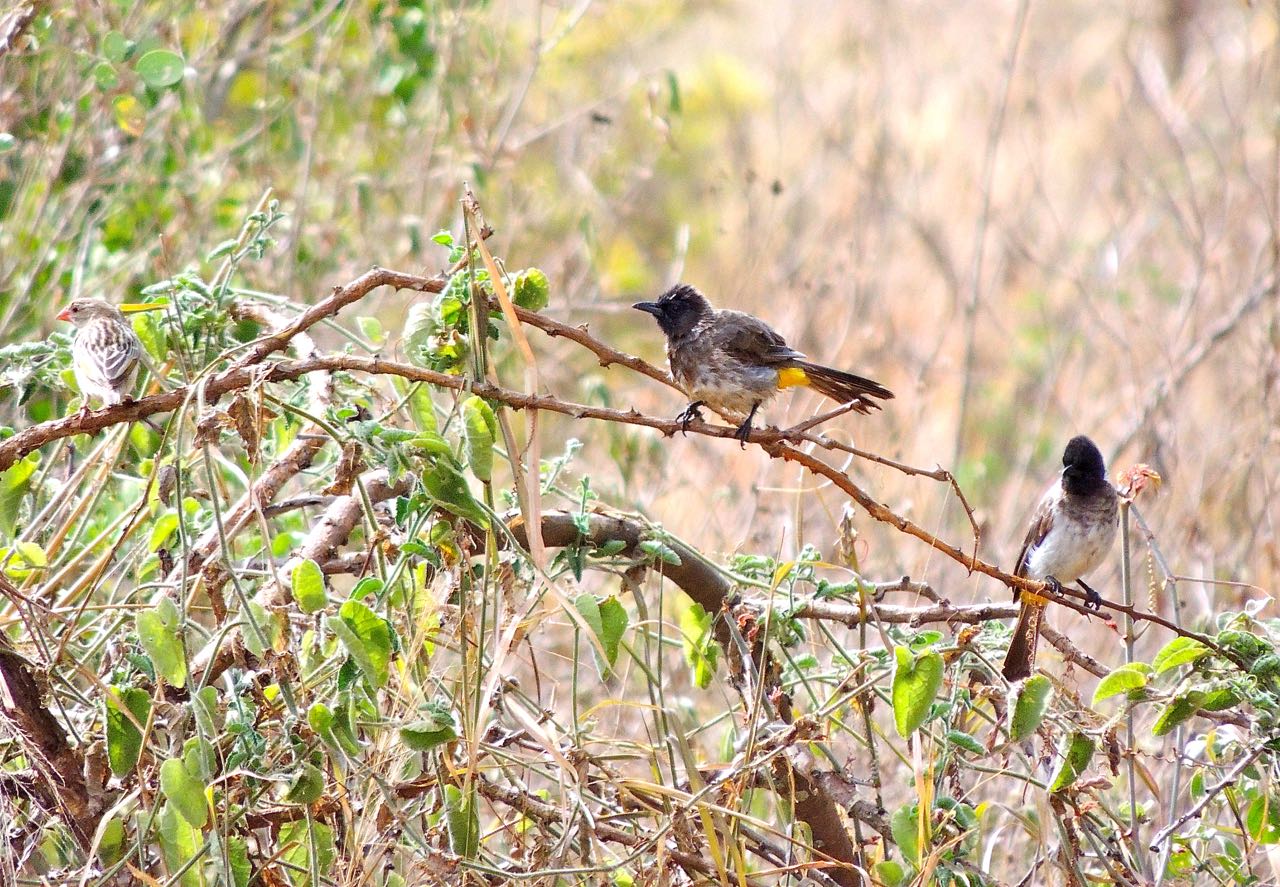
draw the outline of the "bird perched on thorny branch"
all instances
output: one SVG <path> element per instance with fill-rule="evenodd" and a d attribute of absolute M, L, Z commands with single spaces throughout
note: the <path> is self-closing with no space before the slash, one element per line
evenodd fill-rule
<path fill-rule="evenodd" d="M 105 301 L 96 299 L 75 299 L 56 318 L 73 323 L 78 328 L 71 348 L 73 372 L 84 399 L 83 410 L 88 411 L 91 396 L 99 399 L 103 406 L 111 406 L 131 399 L 139 362 L 143 354 L 142 344 L 122 311 Z"/>
<path fill-rule="evenodd" d="M 690 399 L 689 407 L 677 417 L 686 432 L 692 419 L 702 420 L 700 407 L 705 405 L 731 422 L 739 423 L 734 436 L 745 444 L 759 407 L 783 388 L 808 386 L 841 403 L 852 404 L 862 414 L 881 407 L 873 398 L 890 399 L 895 395 L 876 381 L 804 360 L 805 355 L 787 346 L 782 336 L 763 321 L 741 311 L 714 308 L 694 286 L 677 283 L 655 301 L 637 302 L 633 307 L 654 316 L 667 339 L 667 354 L 673 378 Z"/>
<path fill-rule="evenodd" d="M 1113 544 L 1118 526 L 1119 495 L 1106 477 L 1103 456 L 1089 437 L 1081 435 L 1071 439 L 1065 448 L 1061 476 L 1044 495 L 1036 511 L 1018 557 L 1013 575 L 1045 582 L 1055 594 L 1060 594 L 1062 584 L 1077 582 L 1087 594 L 1086 606 L 1099 610 L 1102 599 L 1081 577 L 1096 568 L 1105 558 Z M 1013 681 L 1028 677 L 1033 670 L 1036 648 L 1047 598 L 1027 592 L 1014 591 L 1014 599 L 1022 604 L 1002 669 L 1005 679 Z"/>

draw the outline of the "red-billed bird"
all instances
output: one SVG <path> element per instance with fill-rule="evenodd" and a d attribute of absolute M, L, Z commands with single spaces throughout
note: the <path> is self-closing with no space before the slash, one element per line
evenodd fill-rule
<path fill-rule="evenodd" d="M 96 397 L 105 406 L 115 405 L 131 398 L 143 346 L 125 316 L 119 309 L 103 300 L 93 299 L 73 300 L 56 318 L 73 323 L 78 329 L 72 345 L 72 365 L 76 380 L 84 399 L 84 409 L 88 410 L 90 397 Z"/>

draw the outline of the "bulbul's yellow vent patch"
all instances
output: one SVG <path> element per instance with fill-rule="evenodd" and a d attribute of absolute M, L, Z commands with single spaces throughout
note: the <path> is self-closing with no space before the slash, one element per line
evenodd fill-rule
<path fill-rule="evenodd" d="M 796 367 L 780 369 L 778 375 L 778 388 L 783 389 L 789 387 L 802 386 L 806 386 L 810 383 L 808 377 L 803 369 Z"/>

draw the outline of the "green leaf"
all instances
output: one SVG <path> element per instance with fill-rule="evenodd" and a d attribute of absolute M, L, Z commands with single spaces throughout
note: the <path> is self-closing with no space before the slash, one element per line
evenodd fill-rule
<path fill-rule="evenodd" d="M 48 566 L 48 558 L 43 548 L 39 545 L 33 542 L 25 541 L 20 541 L 15 544 L 15 548 L 21 556 L 31 567 L 38 568 L 44 568 Z"/>
<path fill-rule="evenodd" d="M 229 861 L 232 877 L 229 887 L 248 887 L 253 871 L 248 858 L 247 843 L 243 837 L 234 834 L 227 836 L 224 847 L 222 834 L 215 830 L 210 835 L 211 845 L 210 856 L 214 859 L 225 859 Z"/>
<path fill-rule="evenodd" d="M 720 645 L 714 638 L 712 629 L 714 622 L 712 615 L 707 613 L 703 607 L 695 602 L 691 602 L 680 611 L 679 622 L 681 631 L 685 661 L 692 671 L 695 685 L 702 689 L 706 689 L 714 676 L 720 653 Z"/>
<path fill-rule="evenodd" d="M 93 67 L 91 73 L 96 86 L 103 91 L 109 91 L 114 89 L 118 86 L 119 78 L 115 68 L 109 61 L 102 61 Z"/>
<path fill-rule="evenodd" d="M 180 758 L 169 758 L 162 763 L 160 770 L 160 785 L 162 793 L 187 822 L 196 829 L 203 828 L 208 819 L 208 806 L 204 793 L 203 783 L 191 775 Z"/>
<path fill-rule="evenodd" d="M 372 596 L 376 597 L 382 592 L 384 585 L 382 580 L 374 576 L 366 576 L 359 581 L 352 590 L 349 598 L 355 600 L 362 600 L 366 597 Z"/>
<path fill-rule="evenodd" d="M 1201 642 L 1192 638 L 1179 636 L 1167 643 L 1156 655 L 1152 663 L 1155 673 L 1159 674 L 1181 665 L 1192 663 L 1209 654 L 1211 650 Z"/>
<path fill-rule="evenodd" d="M 184 743 L 182 759 L 189 773 L 195 778 L 206 783 L 218 773 L 218 760 L 216 750 L 210 741 L 201 737 L 189 737 Z"/>
<path fill-rule="evenodd" d="M 218 711 L 217 702 L 217 690 L 212 686 L 206 685 L 193 695 L 190 705 L 195 721 L 202 735 L 206 738 L 216 736 L 218 732 L 215 719 Z"/>
<path fill-rule="evenodd" d="M 342 642 L 364 676 L 375 689 L 384 686 L 389 678 L 389 668 L 391 649 L 391 638 L 390 629 L 387 622 L 360 601 L 348 600 L 341 605 L 337 619 L 327 619 L 327 625 Z"/>
<path fill-rule="evenodd" d="M 1095 748 L 1095 742 L 1084 733 L 1072 731 L 1064 740 L 1059 750 L 1061 758 L 1060 762 L 1050 784 L 1050 792 L 1059 792 L 1071 786 L 1084 771 L 1092 758 Z"/>
<path fill-rule="evenodd" d="M 1117 695 L 1144 688 L 1148 682 L 1145 665 L 1141 663 L 1131 663 L 1116 668 L 1102 679 L 1095 690 L 1091 704 L 1095 706 L 1100 702 Z"/>
<path fill-rule="evenodd" d="M 467 458 L 467 462 L 476 478 L 488 484 L 492 478 L 493 450 L 498 428 L 496 417 L 488 404 L 478 396 L 472 395 L 462 402 L 463 426 Z"/>
<path fill-rule="evenodd" d="M 99 858 L 106 866 L 111 866 L 123 858 L 126 834 L 123 821 L 118 815 L 113 815 L 102 828 L 102 837 L 98 849 Z"/>
<path fill-rule="evenodd" d="M 1266 792 L 1262 792 L 1249 805 L 1245 820 L 1247 829 L 1251 837 L 1256 841 L 1263 844 L 1273 844 L 1280 843 L 1280 805 L 1275 797 Z"/>
<path fill-rule="evenodd" d="M 637 549 L 647 555 L 649 559 L 655 562 L 659 561 L 674 566 L 680 566 L 682 562 L 678 553 L 663 541 L 655 539 L 648 539 L 637 543 Z"/>
<path fill-rule="evenodd" d="M 892 816 L 890 823 L 892 836 L 902 854 L 904 859 L 914 865 L 919 866 L 920 862 L 919 809 L 918 803 L 908 803 L 897 809 Z"/>
<path fill-rule="evenodd" d="M 323 610 L 327 604 L 324 575 L 319 565 L 311 559 L 303 559 L 294 566 L 291 576 L 291 585 L 293 595 L 303 613 L 312 614 Z"/>
<path fill-rule="evenodd" d="M 239 245 L 239 239 L 231 238 L 222 241 L 215 246 L 206 256 L 205 262 L 212 263 L 218 259 L 228 255 L 235 251 Z"/>
<path fill-rule="evenodd" d="M 601 671 L 606 671 L 616 664 L 621 637 L 628 625 L 629 619 L 624 607 L 612 596 L 601 602 L 592 593 L 584 593 L 575 600 L 575 607 L 592 630 L 604 651 L 605 664 Z"/>
<path fill-rule="evenodd" d="M 1012 709 L 1012 717 L 1010 727 L 1010 733 L 1012 741 L 1020 741 L 1034 734 L 1042 721 L 1047 710 L 1051 692 L 1051 684 L 1048 678 L 1043 675 L 1034 675 L 1024 681 L 1017 691 L 1017 697 Z"/>
<path fill-rule="evenodd" d="M 120 63 L 126 60 L 134 42 L 128 40 L 123 34 L 117 31 L 110 31 L 104 36 L 101 46 L 102 53 L 110 62 Z"/>
<path fill-rule="evenodd" d="M 407 405 L 415 426 L 419 431 L 432 432 L 438 435 L 438 425 L 431 395 L 431 387 L 425 384 L 417 384 L 408 399 Z"/>
<path fill-rule="evenodd" d="M 892 704 L 897 732 L 904 738 L 909 736 L 924 723 L 943 681 L 943 661 L 941 655 L 932 650 L 913 655 L 909 649 L 900 646 L 895 648 L 896 665 L 892 685 Z"/>
<path fill-rule="evenodd" d="M 325 783 L 324 775 L 317 767 L 310 763 L 305 763 L 291 781 L 289 788 L 283 798 L 286 803 L 305 805 L 313 803 L 322 796 Z"/>
<path fill-rule="evenodd" d="M 180 689 L 185 686 L 187 675 L 185 652 L 178 627 L 165 623 L 159 608 L 139 612 L 136 617 L 136 629 L 141 644 L 162 677 L 174 687 Z"/>
<path fill-rule="evenodd" d="M 32 452 L 26 457 L 16 462 L 7 469 L 0 473 L 0 536 L 11 538 L 16 535 L 16 528 L 20 513 L 21 503 L 30 486 L 31 479 L 39 465 L 40 457 L 38 452 Z"/>
<path fill-rule="evenodd" d="M 108 688 L 105 700 L 106 737 L 108 759 L 111 771 L 116 777 L 123 777 L 132 772 L 140 756 L 142 737 L 140 726 L 146 726 L 151 708 L 151 695 L 139 688 Z M 126 715 L 126 711 L 133 715 L 133 721 Z"/>
<path fill-rule="evenodd" d="M 444 788 L 445 816 L 451 851 L 460 857 L 470 859 L 477 855 L 479 848 L 479 823 L 474 794 L 469 797 L 464 796 L 460 788 L 447 784 Z"/>
<path fill-rule="evenodd" d="M 423 483 L 432 499 L 442 508 L 473 523 L 482 530 L 487 529 L 489 525 L 488 516 L 473 497 L 465 479 L 461 473 L 448 459 L 437 459 L 431 471 L 423 474 Z"/>
<path fill-rule="evenodd" d="M 946 737 L 947 742 L 964 750 L 980 755 L 986 755 L 986 749 L 969 733 L 957 730 L 952 730 L 947 732 Z"/>
<path fill-rule="evenodd" d="M 376 346 L 381 344 L 385 337 L 385 333 L 381 324 L 376 317 L 368 316 L 360 316 L 356 318 L 356 323 L 362 335 L 371 343 Z"/>
<path fill-rule="evenodd" d="M 159 816 L 159 841 L 164 856 L 166 868 L 171 872 L 179 871 L 202 850 L 204 841 L 201 833 L 182 816 L 173 803 L 167 803 L 162 806 Z M 203 880 L 199 866 L 194 865 L 186 870 L 179 883 L 185 887 L 201 887 Z"/>
<path fill-rule="evenodd" d="M 873 868 L 875 880 L 886 887 L 897 887 L 906 880 L 906 873 L 902 865 L 892 860 L 885 860 L 876 864 Z"/>
<path fill-rule="evenodd" d="M 427 751 L 457 738 L 457 724 L 451 708 L 445 703 L 434 703 L 426 707 L 428 717 L 412 722 L 400 728 L 399 734 L 403 744 L 414 751 Z"/>
<path fill-rule="evenodd" d="M 169 510 L 160 515 L 153 525 L 148 542 L 148 551 L 154 553 L 164 546 L 167 541 L 177 529 L 179 522 L 179 518 L 176 512 Z"/>
<path fill-rule="evenodd" d="M 1180 696 L 1175 698 L 1164 707 L 1152 727 L 1152 735 L 1157 736 L 1162 736 L 1170 732 L 1194 715 L 1198 707 L 1188 696 Z"/>
<path fill-rule="evenodd" d="M 168 351 L 167 336 L 162 319 L 163 312 L 157 311 L 148 311 L 133 315 L 130 319 L 132 327 L 148 354 L 156 361 L 162 363 L 167 356 Z"/>
<path fill-rule="evenodd" d="M 169 50 L 155 49 L 143 54 L 136 63 L 135 68 L 139 76 L 150 88 L 158 90 L 174 86 L 182 81 L 184 74 L 184 62 L 181 56 Z"/>
<path fill-rule="evenodd" d="M 1202 696 L 1197 700 L 1199 708 L 1206 711 L 1223 711 L 1234 707 L 1241 701 L 1241 697 L 1236 690 L 1228 686 L 1216 686 L 1204 691 Z"/>
<path fill-rule="evenodd" d="M 513 299 L 516 305 L 531 311 L 540 311 L 549 303 L 549 282 L 544 272 L 537 268 L 528 268 L 518 273 L 514 282 L 514 295 Z"/>
<path fill-rule="evenodd" d="M 410 306 L 405 319 L 405 327 L 401 337 L 403 348 L 411 364 L 421 367 L 429 367 L 431 362 L 425 352 L 430 348 L 431 338 L 436 330 L 436 320 L 430 304 L 419 300 Z"/>
<path fill-rule="evenodd" d="M 629 617 L 625 609 L 615 596 L 611 596 L 599 603 L 599 611 L 601 619 L 602 631 L 599 636 L 605 651 L 606 658 L 610 667 L 616 665 L 621 639 L 629 624 Z"/>
<path fill-rule="evenodd" d="M 310 878 L 303 873 L 311 871 L 314 863 L 314 869 L 322 873 L 328 873 L 337 857 L 332 828 L 321 822 L 313 820 L 300 820 L 280 825 L 278 841 L 281 859 L 300 870 L 292 876 L 297 887 L 312 887 Z M 311 858 L 313 847 L 315 851 L 315 859 Z"/>

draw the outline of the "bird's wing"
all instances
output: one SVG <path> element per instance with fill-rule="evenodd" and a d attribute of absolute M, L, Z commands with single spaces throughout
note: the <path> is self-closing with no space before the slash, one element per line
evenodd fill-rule
<path fill-rule="evenodd" d="M 1043 542 L 1053 527 L 1055 507 L 1061 496 L 1061 487 L 1055 484 L 1042 498 L 1032 519 L 1016 561 L 1014 576 L 1026 577 L 1027 561 L 1031 551 Z M 1014 599 L 1018 600 L 1018 590 L 1014 591 Z"/>
<path fill-rule="evenodd" d="M 83 348 L 95 375 L 107 384 L 115 386 L 124 382 L 141 354 L 140 342 L 131 330 L 127 330 L 112 322 L 98 322 L 86 328 L 81 335 L 84 339 Z"/>
<path fill-rule="evenodd" d="M 789 347 L 781 335 L 760 319 L 741 312 L 725 310 L 719 312 L 716 325 L 720 348 L 729 355 L 752 364 L 774 365 L 802 359 L 806 355 Z"/>

